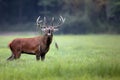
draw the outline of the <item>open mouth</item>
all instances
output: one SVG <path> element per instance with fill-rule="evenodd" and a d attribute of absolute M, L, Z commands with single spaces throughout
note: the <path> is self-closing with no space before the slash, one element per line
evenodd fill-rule
<path fill-rule="evenodd" d="M 48 33 L 48 35 L 51 35 L 51 33 Z"/>

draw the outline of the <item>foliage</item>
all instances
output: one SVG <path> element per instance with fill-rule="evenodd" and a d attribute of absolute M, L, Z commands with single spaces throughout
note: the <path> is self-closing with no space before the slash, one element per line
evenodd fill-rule
<path fill-rule="evenodd" d="M 26 24 L 30 23 L 30 24 L 36 21 L 36 19 L 39 15 L 43 17 L 43 16 L 52 17 L 52 16 L 57 17 L 60 15 L 61 15 L 66 18 L 66 20 L 65 24 L 61 30 L 62 30 L 62 33 L 71 33 L 75 34 L 84 33 L 120 33 L 120 11 L 120 0 L 17 0 L 19 1 L 13 0 L 12 1 L 6 0 L 1 0 L 0 3 L 0 24 L 0 30 L 1 32 L 4 28 L 4 25 L 6 30 L 7 31 L 11 31 L 14 27 L 19 27 L 19 29 L 21 31 L 23 30 L 21 29 L 27 26 L 21 26 L 23 27 L 15 26 L 17 23 L 18 25 L 22 24 Z M 25 29 L 25 31 L 29 31 L 32 29 Z M 7 27 L 6 25 L 7 23 L 8 25 Z M 31 27 L 33 27 L 32 25 Z"/>
<path fill-rule="evenodd" d="M 120 36 L 118 35 L 72 35 L 67 35 L 63 36 L 63 35 L 58 36 L 54 36 L 57 41 L 59 45 L 59 50 L 56 50 L 54 46 L 54 42 L 52 43 L 50 51 L 48 52 L 46 56 L 46 60 L 44 62 L 38 61 L 36 61 L 35 56 L 31 55 L 27 55 L 23 54 L 19 60 L 11 61 L 6 61 L 6 60 L 11 54 L 10 55 L 10 51 L 7 47 L 7 44 L 13 39 L 17 37 L 33 37 L 29 35 L 15 35 L 13 36 L 0 36 L 1 40 L 0 44 L 0 79 L 3 80 L 27 80 L 69 80 L 67 79 L 72 80 L 119 80 L 120 78 L 120 45 L 119 40 L 120 42 Z"/>

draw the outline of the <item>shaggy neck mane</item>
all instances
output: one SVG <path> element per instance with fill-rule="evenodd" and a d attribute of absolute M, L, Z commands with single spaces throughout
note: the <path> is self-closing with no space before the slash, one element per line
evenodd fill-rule
<path fill-rule="evenodd" d="M 44 43 L 48 45 L 46 46 L 49 46 L 51 44 L 53 35 L 49 36 L 45 34 L 44 37 Z"/>

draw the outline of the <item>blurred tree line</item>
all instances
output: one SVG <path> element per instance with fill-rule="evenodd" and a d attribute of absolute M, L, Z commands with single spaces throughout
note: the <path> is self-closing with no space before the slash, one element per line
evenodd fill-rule
<path fill-rule="evenodd" d="M 61 28 L 60 32 L 58 33 L 69 33 L 78 34 L 83 33 L 81 34 L 94 33 L 120 33 L 120 0 L 0 0 L 0 32 L 9 31 L 35 31 L 36 27 L 35 23 L 37 18 L 39 15 L 43 17 L 44 16 L 51 17 L 53 16 L 57 18 L 60 14 L 61 15 L 66 18 L 66 22 L 65 23 Z"/>

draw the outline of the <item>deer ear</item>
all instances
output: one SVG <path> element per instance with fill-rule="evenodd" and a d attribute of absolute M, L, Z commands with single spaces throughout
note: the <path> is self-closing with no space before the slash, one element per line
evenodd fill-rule
<path fill-rule="evenodd" d="M 44 31 L 47 29 L 43 28 L 40 30 Z"/>
<path fill-rule="evenodd" d="M 55 31 L 53 32 L 60 30 L 57 28 L 53 30 Z"/>

